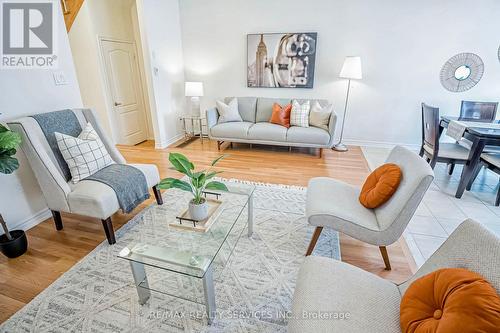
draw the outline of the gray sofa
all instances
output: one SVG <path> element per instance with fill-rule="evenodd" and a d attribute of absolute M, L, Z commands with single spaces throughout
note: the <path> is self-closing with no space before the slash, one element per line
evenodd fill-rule
<path fill-rule="evenodd" d="M 337 116 L 332 112 L 329 123 L 329 131 L 312 126 L 307 128 L 294 126 L 288 128 L 268 122 L 272 114 L 272 107 L 274 103 L 284 105 L 291 103 L 291 99 L 250 97 L 237 97 L 239 112 L 243 120 L 242 122 L 236 122 L 218 123 L 219 114 L 216 107 L 210 109 L 206 111 L 208 134 L 209 138 L 218 141 L 219 149 L 222 142 L 234 142 L 255 144 L 274 145 L 293 147 L 330 148 L 333 146 L 334 134 Z M 327 106 L 329 101 L 317 99 L 321 106 Z M 224 101 L 227 103 L 234 97 L 226 97 Z M 301 102 L 305 99 L 297 99 Z M 310 100 L 311 104 L 316 100 Z"/>

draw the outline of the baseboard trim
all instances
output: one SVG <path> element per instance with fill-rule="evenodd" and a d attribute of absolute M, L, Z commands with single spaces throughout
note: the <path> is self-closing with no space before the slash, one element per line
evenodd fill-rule
<path fill-rule="evenodd" d="M 45 208 L 33 215 L 24 220 L 19 222 L 15 225 L 11 226 L 9 226 L 9 229 L 14 230 L 28 230 L 42 222 L 52 216 L 51 211 L 47 208 Z"/>
<path fill-rule="evenodd" d="M 159 142 L 155 142 L 155 149 L 164 149 L 175 143 L 185 136 L 183 135 L 185 134 L 180 133 L 182 134 L 178 134 L 171 138 L 170 139 Z"/>
<path fill-rule="evenodd" d="M 371 147 L 382 148 L 393 148 L 396 146 L 402 146 L 407 148 L 411 150 L 416 150 L 420 149 L 420 145 L 418 144 L 410 144 L 400 143 L 388 142 L 376 141 L 354 140 L 343 140 L 343 143 L 348 145 L 361 146 Z"/>

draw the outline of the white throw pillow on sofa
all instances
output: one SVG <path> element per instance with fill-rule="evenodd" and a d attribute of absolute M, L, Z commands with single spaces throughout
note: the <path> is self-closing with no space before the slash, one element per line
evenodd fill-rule
<path fill-rule="evenodd" d="M 310 126 L 316 127 L 324 129 L 328 131 L 329 129 L 329 123 L 333 107 L 333 105 L 329 104 L 323 108 L 318 101 L 315 101 L 312 106 L 310 112 L 309 118 L 309 122 Z"/>
<path fill-rule="evenodd" d="M 238 102 L 237 98 L 234 98 L 227 104 L 221 101 L 216 101 L 216 104 L 219 115 L 219 118 L 218 123 L 233 122 L 241 122 L 243 121 L 240 115 L 238 107 Z"/>
<path fill-rule="evenodd" d="M 310 105 L 310 101 L 306 101 L 301 104 L 297 100 L 293 100 L 292 104 L 292 108 L 290 116 L 290 125 L 293 126 L 305 127 L 309 127 L 309 119 Z"/>
<path fill-rule="evenodd" d="M 72 176 L 72 182 L 76 183 L 109 165 L 114 163 L 99 136 L 89 122 L 77 138 L 57 132 L 54 133 L 57 141 L 58 146 L 64 159 L 67 163 Z"/>

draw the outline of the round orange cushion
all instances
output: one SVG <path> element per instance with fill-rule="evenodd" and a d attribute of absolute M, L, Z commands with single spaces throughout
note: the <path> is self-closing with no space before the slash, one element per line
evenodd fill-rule
<path fill-rule="evenodd" d="M 500 298 L 493 287 L 480 275 L 465 269 L 457 268 L 445 268 L 426 275 L 414 281 L 405 292 L 400 305 L 400 324 L 403 333 L 430 333 L 434 332 L 441 333 L 473 332 L 492 333 L 500 331 Z"/>
<path fill-rule="evenodd" d="M 391 163 L 387 163 L 377 168 L 368 176 L 362 188 L 359 198 L 360 203 L 367 208 L 376 208 L 380 206 L 390 199 L 399 186 L 401 180 L 402 174 L 401 170 L 398 165 Z"/>

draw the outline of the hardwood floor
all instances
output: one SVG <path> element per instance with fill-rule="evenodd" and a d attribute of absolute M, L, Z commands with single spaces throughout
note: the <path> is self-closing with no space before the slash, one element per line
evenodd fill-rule
<path fill-rule="evenodd" d="M 328 176 L 356 185 L 361 185 L 370 170 L 359 147 L 351 147 L 347 153 L 341 153 L 324 149 L 322 158 L 318 158 L 318 152 L 314 150 L 294 148 L 290 153 L 287 148 L 253 146 L 251 150 L 248 145 L 238 144 L 219 152 L 216 143 L 205 140 L 203 146 L 198 139 L 188 144 L 181 144 L 174 148 L 155 150 L 153 142 L 146 142 L 136 146 L 118 146 L 129 163 L 155 163 L 159 168 L 161 177 L 173 176 L 180 177 L 179 173 L 169 169 L 168 153 L 172 151 L 181 152 L 187 156 L 199 167 L 208 166 L 211 161 L 222 153 L 230 155 L 219 163 L 218 169 L 225 172 L 221 175 L 226 178 L 235 178 L 260 182 L 306 186 L 310 178 L 320 176 Z M 29 249 L 26 254 L 18 258 L 10 260 L 0 255 L 0 322 L 3 322 L 69 269 L 105 239 L 101 223 L 96 219 L 67 214 L 63 214 L 64 229 L 56 232 L 53 220 L 49 219 L 28 231 Z M 410 276 L 414 267 L 412 260 L 405 255 L 407 245 L 401 240 L 388 247 L 393 271 L 384 271 L 384 263 L 377 246 L 368 245 L 341 234 L 341 246 L 342 260 L 396 282 L 402 282 Z M 116 214 L 112 217 L 115 231 L 154 200 L 153 194 L 151 199 L 141 205 L 131 214 Z"/>

